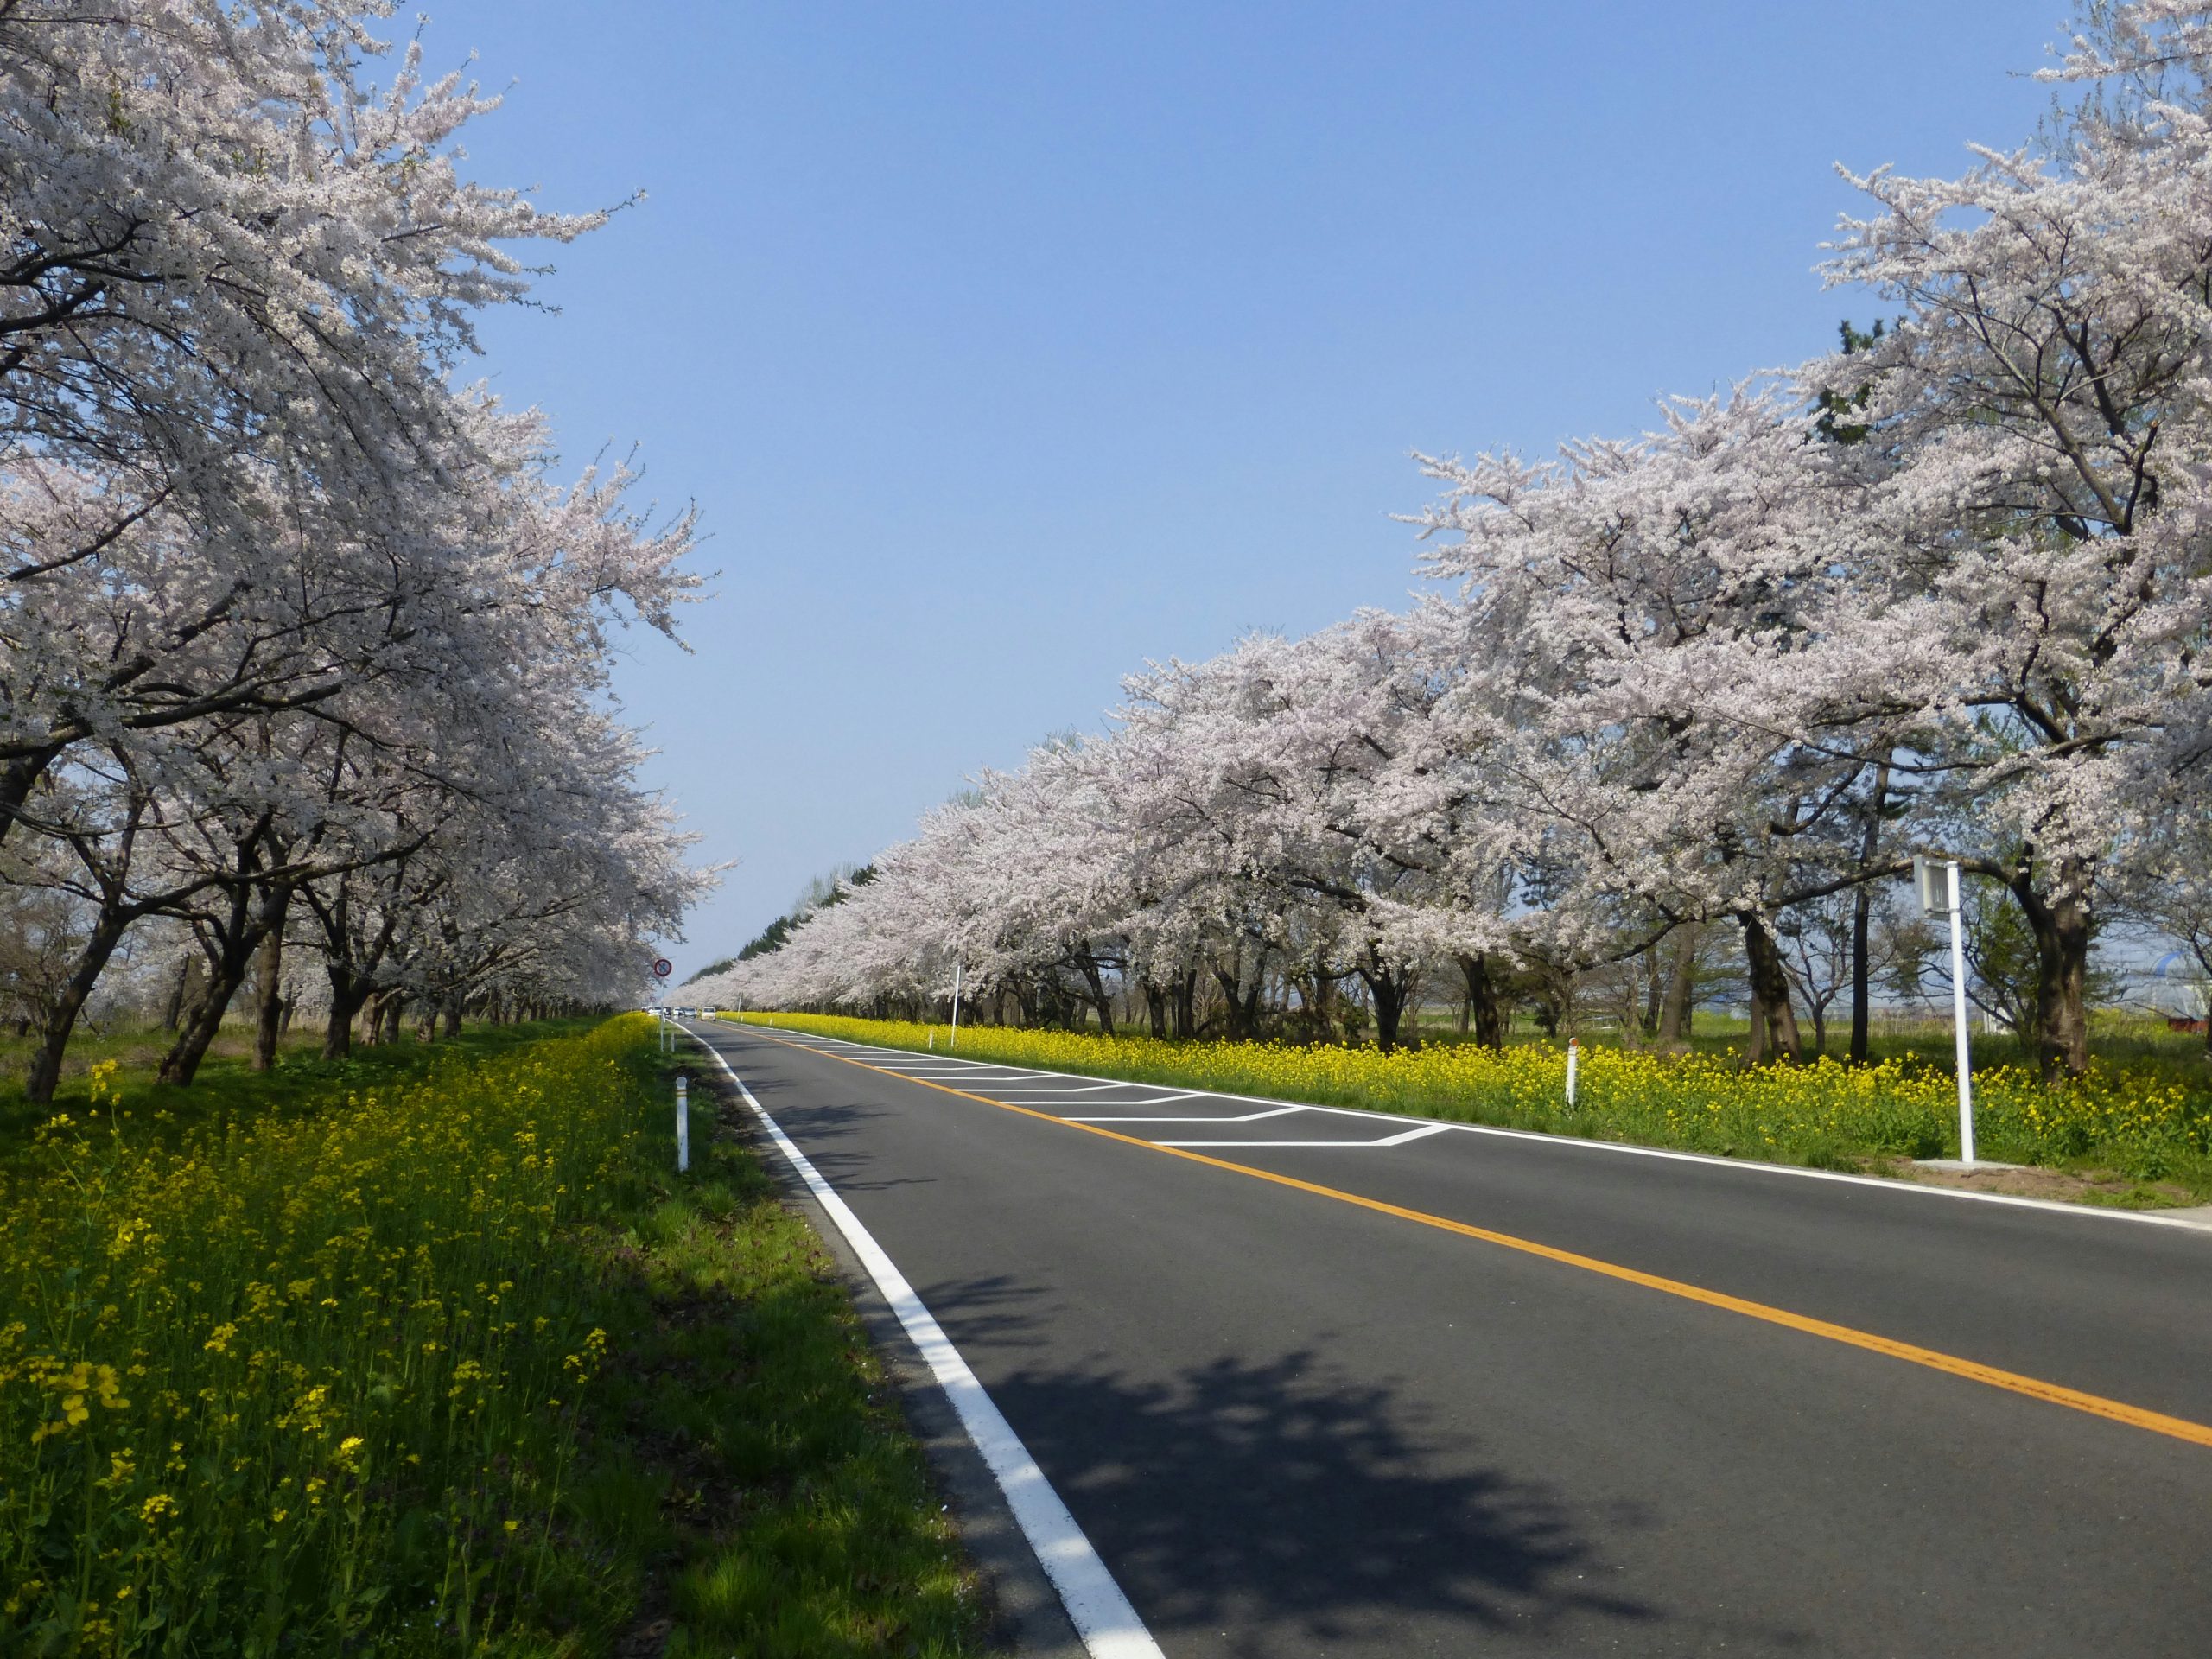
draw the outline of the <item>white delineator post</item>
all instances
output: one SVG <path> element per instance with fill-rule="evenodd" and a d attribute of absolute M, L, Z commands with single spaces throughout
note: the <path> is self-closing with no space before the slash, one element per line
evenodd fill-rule
<path fill-rule="evenodd" d="M 688 1172 L 689 1160 L 688 1104 L 688 1076 L 680 1073 L 676 1079 L 676 1118 L 677 1168 L 679 1173 Z"/>
<path fill-rule="evenodd" d="M 962 964 L 956 961 L 956 978 L 952 1000 L 949 1047 L 957 1049 L 957 1041 L 962 990 L 963 971 Z"/>
<path fill-rule="evenodd" d="M 1969 1035 L 1962 936 L 1961 865 L 1955 860 L 1948 864 L 1947 882 L 1951 939 L 1952 976 L 1954 986 L 1955 1061 L 1962 1163 L 1972 1166 L 1976 1159 L 1973 1112 Z"/>
<path fill-rule="evenodd" d="M 1961 1162 L 1970 1166 L 1976 1159 L 1973 1117 L 1970 1053 L 1965 957 L 1963 952 L 1961 868 L 1959 861 L 1916 855 L 1913 861 L 1916 887 L 1924 915 L 1948 915 L 1951 942 L 1951 975 L 1954 989 L 1955 1046 L 1961 1142 Z"/>
<path fill-rule="evenodd" d="M 1571 1038 L 1567 1045 L 1565 1093 L 1567 1103 L 1571 1106 L 1574 1103 L 1577 1090 L 1579 1063 L 1579 1039 Z"/>

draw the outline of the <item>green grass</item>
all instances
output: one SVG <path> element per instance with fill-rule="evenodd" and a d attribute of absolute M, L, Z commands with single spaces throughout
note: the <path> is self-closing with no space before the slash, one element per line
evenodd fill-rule
<path fill-rule="evenodd" d="M 599 1231 L 612 1357 L 592 1416 L 607 1434 L 594 1448 L 574 1502 L 604 1534 L 632 1536 L 666 1566 L 658 1606 L 674 1624 L 671 1656 L 950 1656 L 974 1652 L 981 1622 L 978 1587 L 958 1548 L 886 1376 L 817 1239 L 778 1198 L 774 1185 L 751 1153 L 729 1134 L 702 1134 L 696 1119 L 690 1176 L 674 1177 L 672 1130 L 659 1128 L 626 1196 L 621 1223 Z"/>
<path fill-rule="evenodd" d="M 471 1024 L 454 1038 L 420 1044 L 410 1034 L 392 1044 L 356 1044 L 348 1058 L 331 1062 L 321 1058 L 321 1033 L 298 1027 L 284 1036 L 270 1071 L 251 1070 L 251 1029 L 227 1025 L 212 1046 L 194 1084 L 187 1088 L 157 1084 L 153 1075 L 175 1034 L 155 1028 L 123 1027 L 73 1037 L 53 1105 L 29 1103 L 23 1087 L 32 1044 L 27 1039 L 0 1037 L 0 1165 L 28 1145 L 34 1129 L 59 1110 L 83 1115 L 92 1104 L 92 1068 L 112 1063 L 128 1098 L 126 1109 L 143 1130 L 161 1116 L 162 1135 L 207 1123 L 319 1110 L 335 1094 L 417 1080 L 454 1055 L 487 1059 L 554 1037 L 580 1035 L 595 1022 L 578 1020 L 492 1026 Z"/>
<path fill-rule="evenodd" d="M 855 1316 L 816 1243 L 747 1151 L 697 1115 L 693 1173 L 675 1177 L 664 1062 L 648 1023 L 633 1016 L 593 1029 L 474 1031 L 449 1044 L 369 1050 L 338 1065 L 296 1057 L 269 1076 L 212 1065 L 191 1091 L 158 1090 L 131 1070 L 80 1074 L 50 1122 L 0 1147 L 0 1652 L 41 1655 L 493 1654 L 947 1655 L 974 1651 L 980 1622 L 975 1586 Z"/>

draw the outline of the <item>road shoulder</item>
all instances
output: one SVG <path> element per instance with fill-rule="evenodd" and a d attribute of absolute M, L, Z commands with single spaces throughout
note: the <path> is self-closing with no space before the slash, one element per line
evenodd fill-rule
<path fill-rule="evenodd" d="M 697 1079 L 713 1092 L 718 1126 L 752 1151 L 775 1179 L 786 1206 L 803 1217 L 836 1267 L 885 1370 L 897 1389 L 911 1429 L 922 1447 L 967 1551 L 988 1588 L 989 1639 L 994 1650 L 1029 1659 L 1086 1659 L 1086 1649 L 1026 1540 L 1004 1496 L 924 1358 L 845 1238 L 722 1077 L 702 1066 Z"/>

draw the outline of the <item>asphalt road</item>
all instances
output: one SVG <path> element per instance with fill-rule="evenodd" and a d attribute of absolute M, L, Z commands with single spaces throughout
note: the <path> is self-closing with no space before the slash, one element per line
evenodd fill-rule
<path fill-rule="evenodd" d="M 1421 1121 L 1265 1108 L 1149 1085 L 1112 1085 L 723 1026 L 703 1032 L 899 1266 L 1036 1459 L 1169 1656 L 1437 1655 L 2212 1655 L 2212 1447 L 2125 1418 L 2129 1409 L 2212 1426 L 2212 1233 L 1533 1139 L 1427 1128 Z M 1684 1286 L 2012 1375 L 2013 1387 L 1681 1294 Z M 2016 1391 L 2022 1378 L 2116 1403 L 2122 1419 Z M 1529 1243 L 1675 1283 L 1674 1290 L 1530 1251 Z M 1262 1171 L 1412 1212 L 1384 1211 L 1244 1172 Z M 1503 1235 L 1471 1238 L 1423 1216 Z"/>

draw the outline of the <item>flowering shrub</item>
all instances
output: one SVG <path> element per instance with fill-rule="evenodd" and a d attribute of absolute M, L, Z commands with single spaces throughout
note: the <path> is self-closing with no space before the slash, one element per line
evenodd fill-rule
<path fill-rule="evenodd" d="M 555 1536 L 558 1498 L 575 1452 L 578 1402 L 592 1390 L 607 1337 L 589 1323 L 582 1259 L 548 1246 L 598 1211 L 640 1132 L 631 1065 L 651 1051 L 642 1016 L 504 1057 L 448 1062 L 419 1082 L 333 1100 L 326 1110 L 155 1139 L 108 1112 L 54 1117 L 0 1179 L 0 1650 L 258 1654 L 363 1648 L 497 1653 L 523 1641 L 518 1612 L 588 1618 L 591 1588 L 564 1588 Z M 112 1074 L 97 1074 L 95 1101 L 112 1101 Z"/>
<path fill-rule="evenodd" d="M 1948 1068 L 1907 1058 L 1857 1068 L 1824 1058 L 1808 1065 L 1745 1070 L 1730 1057 L 1590 1048 L 1580 1058 L 1576 1104 L 1565 1102 L 1565 1054 L 1560 1047 L 1533 1044 L 1492 1051 L 1464 1043 L 1402 1050 L 1203 1041 L 1173 1043 L 1141 1037 L 982 1027 L 959 1033 L 960 1057 L 1238 1093 L 1345 1105 L 1789 1161 L 1868 1152 L 1929 1157 L 1958 1154 L 1955 1083 Z M 2182 1088 L 2100 1066 L 2074 1085 L 2048 1089 L 2023 1067 L 1996 1066 L 1975 1077 L 1977 1154 L 1993 1159 L 2042 1165 L 2094 1159 L 2152 1179 L 2212 1150 L 2212 1110 Z M 905 1048 L 944 1047 L 945 1027 L 841 1017 L 779 1014 L 735 1016 L 747 1021 Z"/>

